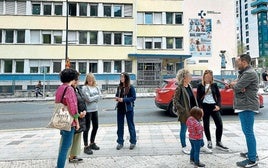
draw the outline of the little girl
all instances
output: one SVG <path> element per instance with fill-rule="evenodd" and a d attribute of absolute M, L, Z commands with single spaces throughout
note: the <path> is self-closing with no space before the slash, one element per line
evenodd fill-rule
<path fill-rule="evenodd" d="M 202 125 L 200 122 L 203 115 L 203 112 L 201 108 L 197 107 L 193 107 L 190 111 L 190 117 L 187 119 L 186 123 L 188 130 L 189 134 L 189 138 L 191 145 L 190 158 L 190 162 L 196 166 L 199 167 L 205 167 L 205 164 L 201 163 L 199 160 L 200 149 L 203 144 L 204 144 L 203 139 L 203 130 L 204 130 Z"/>

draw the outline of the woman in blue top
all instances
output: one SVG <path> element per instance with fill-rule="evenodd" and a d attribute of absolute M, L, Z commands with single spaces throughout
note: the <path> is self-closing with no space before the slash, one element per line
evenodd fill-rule
<path fill-rule="evenodd" d="M 118 138 L 117 141 L 118 145 L 117 145 L 116 149 L 119 150 L 123 148 L 124 138 L 123 140 L 124 132 L 124 117 L 126 116 L 128 128 L 130 135 L 130 150 L 134 149 L 136 144 L 136 133 L 134 121 L 134 102 L 136 99 L 136 93 L 134 88 L 130 83 L 130 77 L 128 73 L 125 72 L 120 74 L 120 82 L 118 87 L 117 88 L 116 96 L 117 106 L 117 134 Z"/>

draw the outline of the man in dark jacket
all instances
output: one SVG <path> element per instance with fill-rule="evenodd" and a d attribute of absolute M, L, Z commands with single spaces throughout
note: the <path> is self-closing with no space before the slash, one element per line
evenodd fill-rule
<path fill-rule="evenodd" d="M 230 83 L 230 87 L 234 89 L 234 108 L 240 119 L 242 129 L 246 139 L 248 152 L 244 153 L 240 153 L 240 156 L 245 157 L 247 159 L 236 163 L 238 167 L 253 167 L 258 164 L 256 160 L 257 155 L 256 148 L 256 141 L 254 133 L 254 118 L 255 114 L 259 112 L 259 105 L 257 93 L 258 93 L 258 76 L 255 70 L 250 66 L 251 58 L 248 54 L 241 54 L 237 59 L 237 64 L 239 72 L 238 80 Z"/>

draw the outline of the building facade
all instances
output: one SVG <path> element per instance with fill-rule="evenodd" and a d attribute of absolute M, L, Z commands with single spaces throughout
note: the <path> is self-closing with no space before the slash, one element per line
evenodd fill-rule
<path fill-rule="evenodd" d="M 118 84 L 120 72 L 127 72 L 131 74 L 131 78 L 134 84 L 144 86 L 154 86 L 160 84 L 163 78 L 174 77 L 179 69 L 187 68 L 195 75 L 201 75 L 205 69 L 213 69 L 217 75 L 221 75 L 223 71 L 233 71 L 232 57 L 236 57 L 235 4 L 233 0 L 229 1 L 212 2 L 208 0 L 202 3 L 191 0 L 85 0 L 75 1 L 55 0 L 0 0 L 0 92 L 11 92 L 15 89 L 28 90 L 39 80 L 43 80 L 45 84 L 55 88 L 59 83 L 58 73 L 65 67 L 66 57 L 70 59 L 72 68 L 77 69 L 81 74 L 82 83 L 87 72 L 94 72 L 101 86 L 113 85 Z"/>

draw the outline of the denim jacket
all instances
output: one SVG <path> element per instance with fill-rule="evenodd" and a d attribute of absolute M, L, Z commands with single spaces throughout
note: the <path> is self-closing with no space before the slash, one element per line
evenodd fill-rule
<path fill-rule="evenodd" d="M 125 103 L 125 107 L 126 107 L 125 111 L 127 112 L 134 111 L 134 102 L 136 99 L 136 93 L 135 89 L 131 84 L 130 89 L 127 95 L 125 95 L 121 98 L 123 98 L 123 103 Z M 116 97 L 120 97 L 120 91 L 121 91 L 119 87 L 117 88 Z"/>

